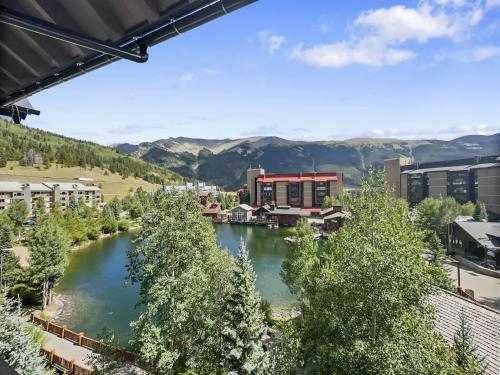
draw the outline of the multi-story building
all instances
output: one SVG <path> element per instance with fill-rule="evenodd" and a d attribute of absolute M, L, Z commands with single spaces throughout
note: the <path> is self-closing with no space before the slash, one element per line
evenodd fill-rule
<path fill-rule="evenodd" d="M 189 182 L 183 185 L 163 185 L 164 191 L 168 193 L 176 192 L 180 193 L 188 191 L 192 191 L 196 192 L 199 196 L 206 195 L 210 195 L 214 197 L 218 197 L 220 193 L 218 188 L 214 185 L 208 185 L 204 182 L 192 183 Z"/>
<path fill-rule="evenodd" d="M 94 186 L 87 186 L 77 183 L 63 183 L 55 182 L 33 183 L 24 183 L 9 181 L 0 181 L 0 212 L 8 209 L 12 202 L 16 200 L 24 200 L 32 213 L 38 198 L 43 199 L 47 212 L 50 212 L 55 202 L 59 202 L 63 208 L 68 205 L 70 197 L 74 195 L 77 199 L 82 198 L 84 202 L 88 207 L 101 202 L 101 192 L 99 188 Z"/>
<path fill-rule="evenodd" d="M 494 155 L 467 159 L 422 163 L 409 163 L 407 158 L 385 160 L 385 170 L 386 180 L 394 189 L 397 195 L 406 199 L 411 205 L 415 205 L 427 197 L 442 198 L 450 196 L 455 198 L 458 202 L 463 203 L 470 201 L 474 203 L 478 201 L 484 203 L 492 219 L 500 217 L 500 155 Z"/>
<path fill-rule="evenodd" d="M 250 202 L 252 206 L 260 207 L 267 204 L 271 205 L 282 206 L 299 207 L 305 209 L 319 210 L 321 207 L 326 196 L 337 197 L 341 195 L 343 188 L 343 174 L 340 172 L 308 172 L 292 173 L 272 174 L 266 173 L 264 169 L 260 168 L 249 168 L 247 171 L 247 185 L 250 197 Z"/>
<path fill-rule="evenodd" d="M 45 182 L 43 184 L 47 186 L 52 190 L 54 202 L 60 203 L 63 208 L 67 207 L 72 196 L 73 196 L 78 200 L 83 199 L 84 204 L 90 207 L 97 205 L 102 201 L 102 197 L 101 190 L 95 186 L 88 186 L 78 183 Z"/>

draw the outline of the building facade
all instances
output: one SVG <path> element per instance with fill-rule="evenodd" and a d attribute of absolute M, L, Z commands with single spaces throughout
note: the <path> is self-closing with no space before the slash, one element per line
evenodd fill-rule
<path fill-rule="evenodd" d="M 102 200 L 101 190 L 95 186 L 87 186 L 77 183 L 63 183 L 55 182 L 33 183 L 25 183 L 9 181 L 0 181 L 0 212 L 8 209 L 14 200 L 24 200 L 32 213 L 38 198 L 43 199 L 47 213 L 50 212 L 55 203 L 60 203 L 62 207 L 67 207 L 71 196 L 75 196 L 76 200 L 82 198 L 84 203 L 88 206 L 98 205 Z"/>
<path fill-rule="evenodd" d="M 491 218 L 495 219 L 500 217 L 500 155 L 493 155 L 468 159 L 423 163 L 408 164 L 408 158 L 384 160 L 386 182 L 393 187 L 397 195 L 405 199 L 413 206 L 428 197 L 437 198 L 454 197 L 458 202 L 463 203 L 470 201 L 474 203 L 478 201 L 484 203 Z"/>
<path fill-rule="evenodd" d="M 250 202 L 252 206 L 261 207 L 261 206 L 274 204 L 278 206 L 285 206 L 305 208 L 321 208 L 325 196 L 338 197 L 341 195 L 343 188 L 343 174 L 339 172 L 326 173 L 322 172 L 313 172 L 270 174 L 266 173 L 264 169 L 260 168 L 249 168 L 247 171 L 247 185 L 250 197 Z"/>

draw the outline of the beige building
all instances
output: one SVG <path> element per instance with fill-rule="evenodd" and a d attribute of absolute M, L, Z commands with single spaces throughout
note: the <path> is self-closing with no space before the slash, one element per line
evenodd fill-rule
<path fill-rule="evenodd" d="M 100 189 L 94 186 L 87 186 L 77 183 L 63 183 L 55 182 L 33 183 L 25 183 L 10 181 L 2 181 L 0 184 L 0 212 L 5 210 L 16 200 L 24 200 L 30 209 L 30 213 L 32 213 L 38 198 L 43 199 L 47 213 L 49 213 L 56 201 L 60 203 L 62 207 L 67 207 L 70 198 L 73 194 L 77 199 L 82 198 L 85 204 L 90 207 L 101 202 L 102 195 Z"/>
<path fill-rule="evenodd" d="M 409 204 L 415 205 L 427 197 L 438 198 L 451 196 L 461 203 L 480 201 L 485 204 L 491 219 L 500 218 L 500 155 L 494 155 L 468 159 L 464 159 L 447 161 L 409 164 L 406 158 L 385 160 L 384 164 L 386 180 L 394 189 L 397 195 L 408 200 Z"/>

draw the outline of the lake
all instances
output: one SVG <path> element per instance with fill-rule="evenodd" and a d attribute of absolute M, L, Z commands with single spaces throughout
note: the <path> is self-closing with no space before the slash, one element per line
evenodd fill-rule
<path fill-rule="evenodd" d="M 69 263 L 64 276 L 56 288 L 56 293 L 61 294 L 68 302 L 64 312 L 57 320 L 74 331 L 83 332 L 88 336 L 94 337 L 105 327 L 112 330 L 122 345 L 126 345 L 131 335 L 129 323 L 137 318 L 142 308 L 134 306 L 138 300 L 139 285 L 125 285 L 127 257 L 127 251 L 133 244 L 134 232 L 120 234 L 100 240 L 79 251 L 70 254 Z M 257 276 L 256 284 L 262 298 L 270 300 L 275 309 L 289 308 L 294 302 L 294 298 L 290 293 L 286 285 L 282 282 L 279 274 L 282 262 L 287 250 L 287 245 L 284 239 L 286 229 L 269 230 L 265 227 L 222 224 L 215 226 L 219 244 L 234 253 L 238 251 L 240 237 L 247 242 L 250 258 Z"/>

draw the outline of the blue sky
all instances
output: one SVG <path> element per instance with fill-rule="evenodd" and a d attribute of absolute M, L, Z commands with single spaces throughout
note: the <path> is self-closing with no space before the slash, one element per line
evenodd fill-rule
<path fill-rule="evenodd" d="M 121 61 L 32 96 L 30 100 L 42 113 L 40 117 L 31 116 L 25 124 L 70 136 L 106 144 L 121 142 L 137 143 L 175 136 L 210 138 L 233 138 L 260 135 L 274 135 L 289 139 L 318 140 L 358 137 L 434 138 L 449 139 L 471 133 L 490 134 L 500 131 L 500 0 L 350 1 L 312 0 L 261 0 L 251 5 L 150 49 L 150 60 L 144 64 Z"/>

